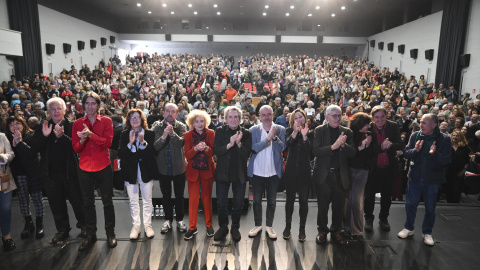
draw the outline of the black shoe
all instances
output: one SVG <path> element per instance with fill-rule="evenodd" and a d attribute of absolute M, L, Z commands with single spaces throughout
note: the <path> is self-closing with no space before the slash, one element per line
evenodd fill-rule
<path fill-rule="evenodd" d="M 198 233 L 198 230 L 196 229 L 192 230 L 189 230 L 185 233 L 184 238 L 186 240 L 191 240 L 189 239 L 193 238 L 194 235 Z"/>
<path fill-rule="evenodd" d="M 29 236 L 35 232 L 35 227 L 31 216 L 27 216 L 29 217 L 25 217 L 25 226 L 21 233 L 21 239 L 25 239 L 31 237 Z"/>
<path fill-rule="evenodd" d="M 390 231 L 390 226 L 388 222 L 388 219 L 381 219 L 379 222 L 380 228 L 384 231 Z"/>
<path fill-rule="evenodd" d="M 214 236 L 214 232 L 215 234 L 213 227 L 207 227 L 206 232 L 207 237 L 211 237 Z"/>
<path fill-rule="evenodd" d="M 226 227 L 221 227 L 215 232 L 214 237 L 214 241 L 220 241 L 225 240 L 226 236 L 228 235 L 229 229 Z"/>
<path fill-rule="evenodd" d="M 92 247 L 97 240 L 97 239 L 96 235 L 87 235 L 83 240 L 78 249 L 78 251 L 84 251 Z"/>
<path fill-rule="evenodd" d="M 316 243 L 320 245 L 325 243 L 326 241 L 326 235 L 327 234 L 319 233 L 316 238 Z"/>
<path fill-rule="evenodd" d="M 241 239 L 241 235 L 238 228 L 231 228 L 231 233 L 230 231 L 232 238 L 232 240 L 236 242 L 239 242 Z"/>
<path fill-rule="evenodd" d="M 346 243 L 344 237 L 339 233 L 337 233 L 334 237 L 333 242 L 338 243 L 336 244 L 344 245 Z"/>
<path fill-rule="evenodd" d="M 291 231 L 290 227 L 286 227 L 283 232 L 283 239 L 287 240 L 289 239 L 291 235 Z"/>
<path fill-rule="evenodd" d="M 79 235 L 80 238 L 85 238 L 87 236 L 86 229 L 85 228 L 81 228 L 81 231 Z"/>
<path fill-rule="evenodd" d="M 365 221 L 364 230 L 368 232 L 372 232 L 373 230 L 373 219 L 365 219 Z"/>
<path fill-rule="evenodd" d="M 43 221 L 43 217 L 36 217 L 36 239 L 39 239 L 44 237 L 44 230 Z"/>
<path fill-rule="evenodd" d="M 5 239 L 2 237 L 3 246 L 4 250 L 12 250 L 16 248 L 14 247 L 16 247 L 14 242 L 13 239 L 9 238 L 11 239 Z"/>
<path fill-rule="evenodd" d="M 115 234 L 111 234 L 107 235 L 107 241 L 108 247 L 113 248 L 117 246 L 117 240 Z"/>
<path fill-rule="evenodd" d="M 53 238 L 51 242 L 53 243 L 51 244 L 56 244 L 56 243 L 65 241 L 69 237 L 69 233 L 67 232 L 57 232 Z"/>
<path fill-rule="evenodd" d="M 300 229 L 298 239 L 300 242 L 304 242 L 306 240 L 306 236 L 305 229 Z"/>

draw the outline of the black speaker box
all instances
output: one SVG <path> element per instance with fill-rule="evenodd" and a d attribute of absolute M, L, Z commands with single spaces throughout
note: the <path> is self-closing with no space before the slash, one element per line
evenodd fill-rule
<path fill-rule="evenodd" d="M 90 40 L 90 45 L 91 49 L 97 48 L 96 47 L 97 41 L 95 40 Z"/>
<path fill-rule="evenodd" d="M 84 41 L 80 41 L 80 40 L 76 43 L 78 43 L 78 50 L 84 50 L 85 46 L 85 42 Z"/>
<path fill-rule="evenodd" d="M 207 38 L 208 38 L 208 42 L 213 42 L 213 35 L 208 35 Z"/>
<path fill-rule="evenodd" d="M 101 39 L 101 46 L 105 46 L 107 42 L 107 39 L 103 37 L 101 37 L 100 41 Z"/>
<path fill-rule="evenodd" d="M 428 49 L 430 50 L 425 50 L 425 59 L 429 60 L 429 61 L 433 60 L 434 54 L 434 49 Z"/>
<path fill-rule="evenodd" d="M 375 40 L 371 40 L 370 43 L 370 47 L 374 48 L 375 46 Z"/>
<path fill-rule="evenodd" d="M 470 62 L 470 54 L 463 54 L 459 56 L 459 66 L 462 67 L 468 67 Z"/>
<path fill-rule="evenodd" d="M 71 52 L 71 44 L 65 43 L 63 43 L 63 48 L 64 54 L 72 53 Z"/>
<path fill-rule="evenodd" d="M 394 43 L 387 43 L 387 47 L 388 51 L 393 51 L 394 45 Z"/>
<path fill-rule="evenodd" d="M 405 50 L 405 46 L 406 45 L 402 44 L 398 46 L 398 51 L 400 54 L 404 54 Z"/>
<path fill-rule="evenodd" d="M 167 41 L 171 41 L 171 34 L 165 34 L 165 40 Z"/>
<path fill-rule="evenodd" d="M 411 48 L 410 53 L 411 58 L 416 59 L 417 59 L 418 53 L 418 49 L 412 49 Z"/>
<path fill-rule="evenodd" d="M 115 36 L 110 36 L 110 43 L 113 43 L 111 44 L 115 43 Z"/>
<path fill-rule="evenodd" d="M 384 42 L 379 42 L 378 44 L 378 48 L 381 50 L 385 49 L 384 48 Z"/>
<path fill-rule="evenodd" d="M 55 53 L 55 46 L 56 45 L 47 43 L 45 44 L 46 46 L 46 51 L 47 55 L 50 55 Z"/>
<path fill-rule="evenodd" d="M 281 41 L 281 35 L 276 35 L 275 37 L 275 41 L 276 43 L 280 43 Z"/>

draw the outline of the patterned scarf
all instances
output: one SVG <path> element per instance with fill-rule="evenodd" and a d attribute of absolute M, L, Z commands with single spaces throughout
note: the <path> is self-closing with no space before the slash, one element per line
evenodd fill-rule
<path fill-rule="evenodd" d="M 203 150 L 202 152 L 197 152 L 197 154 L 192 160 L 192 168 L 199 170 L 207 170 L 209 169 L 208 164 L 208 157 Z M 204 130 L 201 135 L 194 129 L 192 134 L 193 136 L 193 144 L 194 146 L 201 142 L 205 142 L 206 144 L 206 130 Z"/>

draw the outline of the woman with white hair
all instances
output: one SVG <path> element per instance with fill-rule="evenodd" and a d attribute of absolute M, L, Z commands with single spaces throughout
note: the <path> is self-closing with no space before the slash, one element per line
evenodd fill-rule
<path fill-rule="evenodd" d="M 305 112 L 307 116 L 314 116 L 315 114 L 315 109 L 313 108 L 314 104 L 314 102 L 310 100 L 307 103 L 307 108 L 305 108 L 304 112 Z"/>

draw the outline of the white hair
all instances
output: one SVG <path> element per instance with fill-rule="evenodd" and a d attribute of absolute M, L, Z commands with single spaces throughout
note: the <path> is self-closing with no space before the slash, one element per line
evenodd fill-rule
<path fill-rule="evenodd" d="M 342 112 L 341 108 L 337 105 L 329 105 L 326 109 L 325 111 L 326 115 L 332 115 L 330 114 L 334 111 L 336 111 L 341 113 Z"/>
<path fill-rule="evenodd" d="M 56 97 L 53 98 L 49 99 L 46 104 L 47 109 L 48 111 L 50 110 L 50 106 L 52 103 L 56 103 L 60 105 L 64 112 L 66 110 L 66 106 L 65 102 L 62 98 Z"/>
<path fill-rule="evenodd" d="M 242 110 L 241 110 L 236 106 L 229 106 L 224 109 L 224 117 L 226 118 L 228 117 L 228 113 L 233 110 L 237 111 L 240 119 L 242 119 Z"/>

